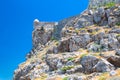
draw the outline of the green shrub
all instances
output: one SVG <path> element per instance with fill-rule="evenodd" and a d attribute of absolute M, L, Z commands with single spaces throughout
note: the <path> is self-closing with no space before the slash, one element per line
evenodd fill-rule
<path fill-rule="evenodd" d="M 56 38 L 52 36 L 50 40 L 53 40 L 51 41 L 56 40 L 57 42 L 57 39 Z"/>
<path fill-rule="evenodd" d="M 119 35 L 118 33 L 116 37 L 120 37 L 120 33 Z"/>
<path fill-rule="evenodd" d="M 78 35 L 79 31 L 77 28 L 75 31 Z"/>
<path fill-rule="evenodd" d="M 75 60 L 75 58 L 71 57 L 66 60 L 71 61 Z"/>
<path fill-rule="evenodd" d="M 68 77 L 64 77 L 63 80 L 68 80 L 70 78 Z"/>
<path fill-rule="evenodd" d="M 102 76 L 97 80 L 106 80 L 107 79 L 106 76 Z"/>
<path fill-rule="evenodd" d="M 110 2 L 106 4 L 105 5 L 106 8 L 110 8 L 115 6 L 115 2 Z"/>
<path fill-rule="evenodd" d="M 117 22 L 116 25 L 119 26 L 120 26 L 120 22 Z"/>
<path fill-rule="evenodd" d="M 63 71 L 69 70 L 75 67 L 73 66 L 64 66 L 64 67 L 60 69 Z"/>

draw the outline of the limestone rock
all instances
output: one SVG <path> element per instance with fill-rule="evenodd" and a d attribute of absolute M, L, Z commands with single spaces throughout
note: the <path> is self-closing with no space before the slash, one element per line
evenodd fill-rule
<path fill-rule="evenodd" d="M 95 72 L 107 72 L 115 69 L 113 65 L 106 61 L 106 60 L 103 59 L 99 61 L 93 68 Z"/>
<path fill-rule="evenodd" d="M 120 56 L 120 49 L 117 49 L 116 51 L 116 55 Z"/>
<path fill-rule="evenodd" d="M 120 22 L 120 12 L 119 5 L 116 3 L 120 3 L 120 0 L 90 0 L 90 5 L 89 3 L 88 9 L 84 10 L 81 14 L 62 20 L 58 22 L 42 22 L 37 19 L 35 19 L 33 25 L 34 25 L 34 29 L 32 35 L 32 42 L 33 44 L 32 49 L 26 56 L 27 60 L 23 63 L 19 65 L 18 69 L 15 70 L 14 75 L 14 79 L 12 80 L 38 80 L 36 79 L 45 80 L 56 80 L 60 79 L 61 80 L 65 78 L 65 79 L 72 80 L 93 80 L 97 77 L 104 72 L 107 72 L 111 77 L 114 76 L 118 75 L 118 67 L 120 67 L 120 28 L 119 30 Z M 110 1 L 114 1 L 112 2 L 114 6 L 112 6 Z M 110 4 L 110 7 L 106 6 Z"/>
<path fill-rule="evenodd" d="M 83 66 L 85 74 L 86 73 L 92 73 L 93 72 L 92 69 L 98 62 L 100 60 L 93 56 L 85 56 L 80 60 L 80 64 Z"/>

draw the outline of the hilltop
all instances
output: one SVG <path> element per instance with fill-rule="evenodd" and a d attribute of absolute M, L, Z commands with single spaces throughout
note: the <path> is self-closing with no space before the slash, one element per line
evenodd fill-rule
<path fill-rule="evenodd" d="M 44 22 L 40 21 L 37 19 L 34 20 L 34 29 L 32 33 L 33 48 L 32 49 L 27 55 L 26 57 L 26 61 L 20 64 L 14 73 L 14 80 L 120 80 L 120 5 L 120 1 L 118 0 L 110 0 L 112 1 L 105 0 L 101 3 L 100 0 L 90 0 L 90 2 L 89 7 L 80 14 L 63 20 L 58 22 Z"/>

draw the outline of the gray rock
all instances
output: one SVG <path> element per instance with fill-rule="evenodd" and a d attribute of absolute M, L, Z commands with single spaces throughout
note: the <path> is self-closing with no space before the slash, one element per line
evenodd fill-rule
<path fill-rule="evenodd" d="M 93 72 L 92 68 L 96 65 L 99 60 L 100 59 L 95 58 L 97 57 L 91 56 L 86 56 L 82 57 L 82 59 L 80 61 L 80 63 L 84 69 L 83 69 L 85 73 L 92 73 Z"/>
<path fill-rule="evenodd" d="M 109 75 L 110 73 L 110 76 L 115 76 L 117 74 L 115 70 L 111 70 L 113 71 L 110 71 Z"/>
<path fill-rule="evenodd" d="M 79 76 L 77 80 L 84 80 L 84 77 L 83 76 Z"/>
<path fill-rule="evenodd" d="M 120 56 L 120 49 L 117 49 L 116 51 L 116 55 Z"/>
<path fill-rule="evenodd" d="M 97 63 L 93 68 L 95 72 L 107 72 L 115 69 L 113 65 L 106 61 L 106 60 L 103 59 Z"/>
<path fill-rule="evenodd" d="M 92 43 L 88 44 L 87 47 L 88 51 L 92 52 L 90 51 L 95 52 L 96 52 L 100 51 L 101 47 L 102 46 L 95 43 L 90 44 Z"/>
<path fill-rule="evenodd" d="M 111 36 L 113 35 L 110 35 L 108 39 L 108 42 L 109 48 L 114 49 L 115 49 L 119 48 L 119 44 L 120 45 L 117 39 L 117 38 Z"/>
<path fill-rule="evenodd" d="M 115 33 L 120 34 L 120 29 L 118 28 L 119 29 L 114 29 L 108 32 L 111 33 Z"/>
<path fill-rule="evenodd" d="M 108 20 L 108 25 L 111 27 L 113 27 L 115 24 L 116 19 L 113 17 L 109 17 Z"/>
<path fill-rule="evenodd" d="M 57 47 L 53 47 L 53 53 L 57 54 L 58 52 L 58 48 Z"/>
<path fill-rule="evenodd" d="M 66 66 L 73 66 L 75 64 L 71 61 L 68 61 L 66 64 Z"/>
<path fill-rule="evenodd" d="M 118 6 L 119 11 L 120 10 L 120 6 Z"/>
<path fill-rule="evenodd" d="M 96 11 L 93 16 L 95 23 L 99 23 L 101 20 L 101 15 L 100 17 L 97 11 Z"/>
<path fill-rule="evenodd" d="M 57 68 L 59 69 L 59 68 L 63 67 L 63 65 L 61 61 L 59 60 L 57 64 Z"/>
<path fill-rule="evenodd" d="M 91 15 L 93 15 L 93 11 L 92 10 L 88 10 L 88 14 Z"/>
<path fill-rule="evenodd" d="M 101 47 L 104 52 L 105 50 L 108 51 L 108 40 L 106 39 L 101 39 L 100 42 Z"/>
<path fill-rule="evenodd" d="M 34 22 L 34 29 L 32 33 L 32 42 L 33 40 L 32 44 L 33 42 L 33 47 L 35 47 L 35 48 L 39 46 L 40 45 L 44 45 L 51 39 L 54 28 L 54 27 L 56 23 L 48 22 L 40 22 L 40 21 L 36 19 Z"/>
<path fill-rule="evenodd" d="M 112 10 L 108 9 L 105 11 L 108 19 L 109 15 L 110 17 L 110 13 L 111 11 Z"/>

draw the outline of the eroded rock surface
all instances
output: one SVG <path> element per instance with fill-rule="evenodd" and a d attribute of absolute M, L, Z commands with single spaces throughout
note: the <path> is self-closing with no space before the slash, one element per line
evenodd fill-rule
<path fill-rule="evenodd" d="M 120 75 L 120 44 L 120 5 L 118 4 L 120 1 L 118 0 L 111 2 L 107 0 L 100 2 L 98 1 L 100 0 L 95 0 L 95 2 L 91 2 L 94 0 L 90 0 L 90 3 L 89 7 L 79 15 L 68 18 L 63 20 L 59 22 L 42 22 L 37 19 L 34 20 L 34 29 L 32 35 L 33 47 L 31 51 L 27 54 L 25 62 L 19 65 L 18 70 L 17 68 L 14 72 L 14 80 L 101 80 L 105 80 L 118 79 Z M 102 4 L 102 2 L 108 2 L 103 5 L 97 6 L 95 5 L 99 4 Z M 109 3 L 113 5 L 108 5 Z M 93 5 L 95 6 L 97 7 L 93 7 Z"/>

